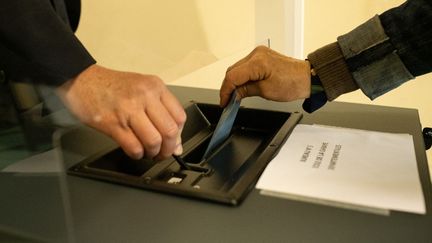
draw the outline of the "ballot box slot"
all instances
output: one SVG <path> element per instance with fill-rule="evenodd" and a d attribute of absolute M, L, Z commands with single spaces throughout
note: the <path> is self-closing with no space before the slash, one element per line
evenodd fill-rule
<path fill-rule="evenodd" d="M 192 164 L 197 164 L 204 163 L 204 160 L 203 162 L 202 157 L 210 141 L 212 132 L 211 134 L 210 132 L 204 139 L 200 141 L 200 143 L 195 144 L 196 146 L 190 149 L 184 153 L 186 155 L 182 156 L 185 162 Z"/>
<path fill-rule="evenodd" d="M 246 172 L 250 165 L 254 162 L 253 158 L 255 158 L 260 151 L 265 145 L 269 138 L 268 134 L 263 133 L 256 130 L 250 130 L 243 128 L 238 128 L 233 130 L 232 134 L 226 142 L 205 162 L 207 166 L 213 170 L 212 176 L 208 177 L 203 177 L 199 183 L 196 184 L 203 188 L 211 188 L 217 190 L 228 190 L 230 185 L 235 184 L 238 179 Z"/>

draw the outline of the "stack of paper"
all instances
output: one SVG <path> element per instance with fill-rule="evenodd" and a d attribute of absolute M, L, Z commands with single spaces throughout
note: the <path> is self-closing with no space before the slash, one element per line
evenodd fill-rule
<path fill-rule="evenodd" d="M 422 214 L 426 212 L 424 199 L 419 178 L 412 137 L 408 134 L 395 134 L 344 128 L 313 125 L 297 125 L 277 156 L 271 161 L 258 182 L 256 187 L 264 194 L 349 208 L 384 214 L 389 214 L 390 210 L 395 210 Z"/>

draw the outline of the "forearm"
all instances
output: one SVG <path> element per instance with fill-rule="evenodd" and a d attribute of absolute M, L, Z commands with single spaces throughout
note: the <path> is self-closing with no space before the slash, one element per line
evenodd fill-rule
<path fill-rule="evenodd" d="M 430 48 L 431 44 L 432 14 L 430 4 L 425 1 L 409 1 L 398 7 L 387 11 L 380 16 L 376 16 L 347 34 L 340 36 L 336 42 L 311 53 L 308 57 L 322 81 L 328 99 L 332 100 L 342 94 L 360 88 L 369 98 L 373 99 L 397 87 L 403 83 L 417 76 L 432 70 L 431 65 L 432 54 Z"/>

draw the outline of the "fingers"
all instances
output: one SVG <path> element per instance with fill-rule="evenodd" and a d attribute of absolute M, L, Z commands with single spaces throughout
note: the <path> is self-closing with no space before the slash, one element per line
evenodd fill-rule
<path fill-rule="evenodd" d="M 251 83 L 247 83 L 237 88 L 237 94 L 240 99 L 242 99 L 246 97 L 255 96 L 262 96 L 260 87 L 258 82 L 249 82 Z"/>
<path fill-rule="evenodd" d="M 142 101 L 142 106 L 138 105 L 138 109 L 130 113 L 128 124 L 131 131 L 120 130 L 112 136 L 131 158 L 139 159 L 144 156 L 149 159 L 162 160 L 167 158 L 173 154 L 181 155 L 183 149 L 181 143 L 181 131 L 186 120 L 186 115 L 183 108 L 174 95 L 163 86 L 161 90 L 154 90 L 150 93 L 147 93 Z M 141 147 L 141 154 L 139 151 Z"/>
<path fill-rule="evenodd" d="M 164 104 L 157 99 L 152 100 L 146 105 L 147 109 L 135 113 L 129 118 L 128 127 L 116 126 L 110 133 L 114 140 L 115 139 L 129 157 L 140 160 L 143 156 L 149 159 L 162 160 L 167 158 L 173 154 L 180 155 L 183 151 L 181 143 L 181 132 L 186 119 L 185 111 L 172 94 L 166 98 Z"/>
<path fill-rule="evenodd" d="M 253 53 L 254 52 L 251 52 L 245 57 L 240 60 L 228 68 L 220 90 L 220 106 L 225 107 L 228 102 L 230 98 L 231 94 L 236 88 L 237 87 L 235 83 L 238 80 L 234 77 L 232 77 L 234 72 L 230 72 L 235 68 L 240 67 L 249 60 Z M 241 85 L 240 82 L 239 85 Z"/>
<path fill-rule="evenodd" d="M 244 62 L 238 66 L 234 67 L 228 72 L 227 72 L 224 80 L 220 90 L 220 104 L 223 108 L 228 102 L 232 92 L 237 88 L 249 82 L 262 80 L 266 76 L 261 65 L 255 61 L 250 60 Z M 247 93 L 243 92 L 241 98 L 248 97 L 246 96 L 251 96 L 249 92 Z"/>
<path fill-rule="evenodd" d="M 166 108 L 169 113 L 177 124 L 179 130 L 177 134 L 176 141 L 176 146 L 174 152 L 175 155 L 180 155 L 183 151 L 181 136 L 182 131 L 185 123 L 186 121 L 186 114 L 182 106 L 170 91 L 164 93 L 164 94 L 161 98 L 161 100 L 163 104 Z"/>
<path fill-rule="evenodd" d="M 162 103 L 167 110 L 178 125 L 179 127 L 184 125 L 186 121 L 186 114 L 183 107 L 179 102 L 177 99 L 171 92 L 167 91 L 162 95 L 161 100 Z"/>
<path fill-rule="evenodd" d="M 146 106 L 146 112 L 149 118 L 153 124 L 159 132 L 161 137 L 161 145 L 160 150 L 155 159 L 160 160 L 164 159 L 172 155 L 172 154 L 176 148 L 177 143 L 177 139 L 179 131 L 179 126 L 164 105 L 158 100 L 150 100 Z"/>
<path fill-rule="evenodd" d="M 63 101 L 72 112 L 83 122 L 111 136 L 122 148 L 129 157 L 140 160 L 143 156 L 153 159 L 164 159 L 174 153 L 181 154 L 182 150 L 180 134 L 186 119 L 186 115 L 182 106 L 168 90 L 161 79 L 155 76 L 124 72 L 101 68 L 90 68 L 68 83 L 71 84 L 58 89 Z"/>
<path fill-rule="evenodd" d="M 252 81 L 259 81 L 264 79 L 268 76 L 266 60 L 263 54 L 270 51 L 268 47 L 259 46 L 250 53 L 247 56 L 228 68 L 223 82 L 220 91 L 220 104 L 223 108 L 228 102 L 231 94 L 236 88 L 245 84 Z M 241 98 L 256 95 L 256 91 L 254 88 L 258 86 L 254 86 L 252 92 L 241 91 Z"/>
<path fill-rule="evenodd" d="M 226 74 L 220 90 L 220 105 L 224 107 L 228 103 L 230 96 L 234 89 L 237 89 L 239 98 L 244 98 L 250 96 L 260 96 L 266 99 L 277 101 L 290 101 L 309 97 L 310 93 L 310 65 L 305 60 L 301 60 L 285 56 L 270 49 L 262 46 L 256 48 L 252 53 L 229 68 Z"/>
<path fill-rule="evenodd" d="M 236 89 L 236 85 L 232 82 L 230 81 L 226 81 L 228 80 L 226 76 L 221 87 L 220 92 L 220 105 L 221 107 L 225 107 L 227 104 L 230 98 L 231 93 Z"/>
<path fill-rule="evenodd" d="M 179 130 L 176 141 L 176 147 L 173 153 L 175 155 L 181 155 L 183 153 L 182 140 L 181 136 L 182 132 L 184 126 L 182 125 L 179 129 Z"/>
<path fill-rule="evenodd" d="M 120 146 L 127 155 L 132 158 L 137 160 L 142 158 L 144 153 L 143 148 L 141 143 L 137 138 L 134 132 L 128 127 L 124 128 L 120 126 L 113 126 L 115 127 L 111 127 L 111 131 L 107 131 L 106 133 L 110 135 Z"/>
<path fill-rule="evenodd" d="M 147 105 L 147 109 L 138 114 L 134 114 L 130 119 L 130 127 L 133 132 L 131 133 L 136 139 L 129 138 L 132 136 L 124 132 L 114 137 L 129 156 L 138 159 L 144 156 L 149 159 L 162 160 L 167 158 L 174 153 L 178 154 L 182 154 L 181 140 L 180 136 L 183 123 L 179 126 L 163 104 L 159 102 L 151 102 Z M 144 151 L 140 153 L 133 153 L 135 147 L 139 145 Z M 124 141 L 128 138 L 131 140 Z"/>
<path fill-rule="evenodd" d="M 149 118 L 145 113 L 143 109 L 141 112 L 138 112 L 130 118 L 130 126 L 133 132 L 140 144 L 144 151 L 140 157 L 146 156 L 144 157 L 151 159 L 155 157 L 160 151 L 162 140 L 162 136 Z"/>
<path fill-rule="evenodd" d="M 243 80 L 243 82 L 237 79 L 236 74 L 237 73 L 232 72 L 233 69 L 237 69 L 239 67 L 241 68 L 247 61 L 249 57 L 250 56 L 247 56 L 228 68 L 220 90 L 220 106 L 225 107 L 229 100 L 232 92 L 239 86 L 248 81 L 249 80 Z"/>

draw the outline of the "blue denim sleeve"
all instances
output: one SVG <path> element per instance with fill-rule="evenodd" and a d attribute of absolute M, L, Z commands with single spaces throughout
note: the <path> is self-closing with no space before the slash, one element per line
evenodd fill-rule
<path fill-rule="evenodd" d="M 375 98 L 397 87 L 416 76 L 432 71 L 431 35 L 432 23 L 432 16 L 431 3 L 423 0 L 413 0 L 406 2 L 400 6 L 389 10 L 379 16 L 376 16 L 345 35 L 338 37 L 338 42 L 348 67 L 355 81 L 361 90 L 371 99 Z"/>

